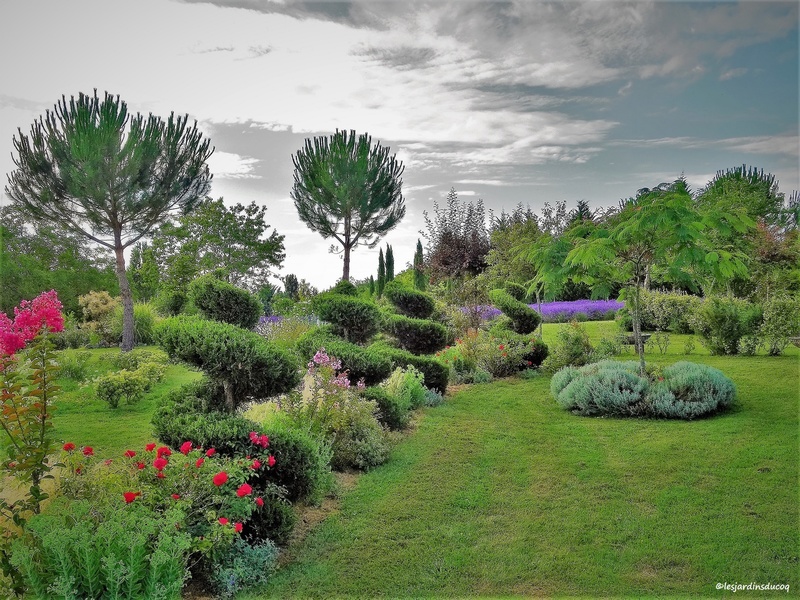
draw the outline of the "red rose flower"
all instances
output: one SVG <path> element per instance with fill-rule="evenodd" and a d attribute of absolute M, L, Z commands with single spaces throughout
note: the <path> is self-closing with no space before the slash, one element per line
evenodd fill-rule
<path fill-rule="evenodd" d="M 252 488 L 249 484 L 245 483 L 238 488 L 236 493 L 238 497 L 243 497 L 251 494 L 252 492 Z"/>
<path fill-rule="evenodd" d="M 502 344 L 501 343 L 498 347 L 499 350 L 503 350 L 504 349 L 504 345 Z"/>
<path fill-rule="evenodd" d="M 153 466 L 159 471 L 163 470 L 167 465 L 168 463 L 167 459 L 166 459 L 162 457 L 157 457 L 153 462 Z"/>
<path fill-rule="evenodd" d="M 256 470 L 261 467 L 261 464 L 259 460 L 257 459 L 255 459 L 252 464 L 251 467 L 253 470 Z"/>
<path fill-rule="evenodd" d="M 262 498 L 260 497 L 256 497 L 255 500 L 256 504 L 260 507 L 264 506 L 264 502 Z"/>
<path fill-rule="evenodd" d="M 209 457 L 213 456 L 216 452 L 217 451 L 213 448 L 209 448 L 205 453 L 207 457 Z"/>
<path fill-rule="evenodd" d="M 63 444 L 63 450 L 68 452 L 74 450 L 75 448 L 75 444 L 70 442 Z"/>
<path fill-rule="evenodd" d="M 220 472 L 214 476 L 213 481 L 214 485 L 219 486 L 223 485 L 228 480 L 228 476 L 226 472 L 222 471 L 224 472 Z"/>
<path fill-rule="evenodd" d="M 178 494 L 172 494 L 171 496 L 174 500 L 178 500 L 180 499 L 180 495 Z"/>
<path fill-rule="evenodd" d="M 241 522 L 238 522 L 234 524 L 234 528 L 237 533 L 241 533 L 243 526 Z"/>
<path fill-rule="evenodd" d="M 196 466 L 196 468 L 201 468 L 204 463 L 204 459 L 202 458 L 198 458 L 195 464 Z"/>
<path fill-rule="evenodd" d="M 79 475 L 82 473 L 82 466 L 79 466 L 75 468 L 75 473 Z"/>
<path fill-rule="evenodd" d="M 126 450 L 126 451 L 124 454 L 125 457 L 132 458 L 136 456 L 136 452 L 132 450 Z"/>
<path fill-rule="evenodd" d="M 268 466 L 271 467 L 275 465 L 276 461 L 275 457 L 272 455 L 270 455 L 268 459 Z"/>
<path fill-rule="evenodd" d="M 158 471 L 157 476 L 157 477 L 161 479 L 165 478 L 165 475 L 163 471 Z"/>
<path fill-rule="evenodd" d="M 110 466 L 112 464 L 113 460 L 111 459 L 107 459 L 104 461 L 104 465 L 106 466 Z"/>
<path fill-rule="evenodd" d="M 149 452 L 151 452 L 156 448 L 156 444 L 154 443 L 150 443 L 145 446 L 145 450 Z"/>
<path fill-rule="evenodd" d="M 171 455 L 171 451 L 168 447 L 164 446 L 163 447 L 159 447 L 156 452 L 158 457 L 169 456 Z"/>
<path fill-rule="evenodd" d="M 229 521 L 228 519 L 224 517 L 220 517 L 218 520 L 221 525 L 226 525 L 230 522 Z"/>
<path fill-rule="evenodd" d="M 187 456 L 192 449 L 193 445 L 191 441 L 187 441 L 182 444 L 180 448 L 180 452 Z"/>
<path fill-rule="evenodd" d="M 93 456 L 94 454 L 93 448 L 89 446 L 84 446 L 86 447 L 83 447 L 82 451 L 85 456 Z"/>
<path fill-rule="evenodd" d="M 144 462 L 137 462 L 136 465 L 139 470 L 142 470 L 146 468 L 146 466 Z"/>
<path fill-rule="evenodd" d="M 134 502 L 135 498 L 141 495 L 141 492 L 126 492 L 124 493 L 123 494 L 124 500 L 127 504 Z"/>

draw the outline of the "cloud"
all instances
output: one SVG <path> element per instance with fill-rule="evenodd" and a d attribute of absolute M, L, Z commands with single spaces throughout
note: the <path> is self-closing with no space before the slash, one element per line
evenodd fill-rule
<path fill-rule="evenodd" d="M 692 149 L 717 148 L 755 154 L 776 155 L 783 155 L 793 157 L 800 156 L 800 136 L 795 132 L 776 135 L 747 136 L 718 139 L 703 139 L 686 136 L 651 139 L 617 140 L 608 143 L 609 146 L 653 147 L 661 146 Z"/>
<path fill-rule="evenodd" d="M 216 150 L 208 160 L 209 168 L 215 179 L 260 179 L 259 175 L 252 172 L 254 168 L 260 161 L 254 158 L 243 157 L 237 154 Z"/>
<path fill-rule="evenodd" d="M 750 70 L 746 68 L 734 68 L 724 71 L 719 77 L 719 81 L 724 81 L 738 77 L 746 75 Z"/>

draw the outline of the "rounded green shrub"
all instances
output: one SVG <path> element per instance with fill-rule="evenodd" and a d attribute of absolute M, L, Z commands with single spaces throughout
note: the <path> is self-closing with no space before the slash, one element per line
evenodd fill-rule
<path fill-rule="evenodd" d="M 384 290 L 384 294 L 400 313 L 405 316 L 420 319 L 427 319 L 433 314 L 435 306 L 433 298 L 428 294 L 403 286 L 398 280 L 394 280 L 387 283 Z"/>
<path fill-rule="evenodd" d="M 124 369 L 117 372 L 104 375 L 97 380 L 96 391 L 98 398 L 108 403 L 111 408 L 117 408 L 123 399 L 128 404 L 133 404 L 139 401 L 150 387 L 149 382 L 144 373 L 138 371 L 129 371 Z"/>
<path fill-rule="evenodd" d="M 156 311 L 163 316 L 167 317 L 171 316 L 175 316 L 182 313 L 187 304 L 187 295 L 184 290 L 180 290 L 168 288 L 164 288 L 159 291 L 153 300 L 153 305 Z"/>
<path fill-rule="evenodd" d="M 337 294 L 354 297 L 358 295 L 358 290 L 356 286 L 349 281 L 342 279 L 337 282 L 335 286 L 331 288 L 330 292 Z"/>
<path fill-rule="evenodd" d="M 548 355 L 542 364 L 542 368 L 546 371 L 553 373 L 566 366 L 579 366 L 587 364 L 591 359 L 593 349 L 586 331 L 578 322 L 573 322 L 559 326 L 556 337 L 556 341 L 550 345 Z"/>
<path fill-rule="evenodd" d="M 376 403 L 379 411 L 378 416 L 379 421 L 392 430 L 402 430 L 407 426 L 410 419 L 411 409 L 408 398 L 390 395 L 384 387 L 374 386 L 363 389 L 362 394 L 363 397 Z"/>
<path fill-rule="evenodd" d="M 425 387 L 443 394 L 446 390 L 450 374 L 450 370 L 448 366 L 432 356 L 420 356 L 407 351 L 389 346 L 381 341 L 370 346 L 369 349 L 388 359 L 390 363 L 390 369 L 405 368 L 410 364 L 423 374 Z"/>
<path fill-rule="evenodd" d="M 388 377 L 392 370 L 392 362 L 387 356 L 370 348 L 366 348 L 345 341 L 333 335 L 330 330 L 323 327 L 304 334 L 297 341 L 297 351 L 303 359 L 308 360 L 323 346 L 329 355 L 338 357 L 342 364 L 342 369 L 348 371 L 350 381 L 356 382 L 363 378 L 366 386 L 375 385 Z"/>
<path fill-rule="evenodd" d="M 759 330 L 759 337 L 763 340 L 769 355 L 774 356 L 781 355 L 789 343 L 789 338 L 800 335 L 800 301 L 796 298 L 785 296 L 776 296 L 763 303 L 763 321 Z"/>
<path fill-rule="evenodd" d="M 745 336 L 756 334 L 763 318 L 759 307 L 741 299 L 722 297 L 709 297 L 704 300 L 697 310 L 695 316 L 695 331 L 701 338 L 702 343 L 715 355 L 734 354 L 738 352 L 740 339 Z"/>
<path fill-rule="evenodd" d="M 243 534 L 244 538 L 253 542 L 266 539 L 272 540 L 275 544 L 282 546 L 287 544 L 297 521 L 297 515 L 291 504 L 284 498 L 277 494 L 266 493 L 262 496 L 263 504 L 250 516 Z"/>
<path fill-rule="evenodd" d="M 502 288 L 517 301 L 523 302 L 527 296 L 527 289 L 522 285 L 511 281 L 507 281 Z"/>
<path fill-rule="evenodd" d="M 390 448 L 385 431 L 375 417 L 377 409 L 374 403 L 366 401 L 350 404 L 350 410 L 343 412 L 344 421 L 337 429 L 337 433 L 333 440 L 331 467 L 337 470 L 352 469 L 366 470 L 384 463 L 388 458 Z"/>
<path fill-rule="evenodd" d="M 493 305 L 500 310 L 507 316 L 511 318 L 513 323 L 512 327 L 515 332 L 525 334 L 533 332 L 539 324 L 541 320 L 540 315 L 535 311 L 522 302 L 516 299 L 506 291 L 502 289 L 494 289 L 489 292 L 489 297 Z"/>
<path fill-rule="evenodd" d="M 164 320 L 158 327 L 156 333 L 158 342 L 171 358 L 178 359 L 200 368 L 212 379 L 216 380 L 225 390 L 225 408 L 231 413 L 240 404 L 250 399 L 261 399 L 283 393 L 293 388 L 299 380 L 298 364 L 292 355 L 273 346 L 258 334 L 229 324 L 206 320 L 198 317 L 178 316 Z"/>
<path fill-rule="evenodd" d="M 386 332 L 397 338 L 400 346 L 404 349 L 416 354 L 431 354 L 445 347 L 448 337 L 447 328 L 440 324 L 429 320 L 411 318 L 400 315 L 393 315 L 386 319 L 385 328 Z"/>
<path fill-rule="evenodd" d="M 327 292 L 312 298 L 311 305 L 314 312 L 321 320 L 331 324 L 336 335 L 347 341 L 357 343 L 366 343 L 380 328 L 381 317 L 379 309 L 372 301 L 346 295 Z"/>
<path fill-rule="evenodd" d="M 192 281 L 188 287 L 188 298 L 197 308 L 203 317 L 237 326 L 248 330 L 254 328 L 263 313 L 263 305 L 256 295 L 217 278 L 210 273 Z"/>
<path fill-rule="evenodd" d="M 609 365 L 604 368 L 588 365 L 594 369 L 582 369 L 580 376 L 574 378 L 559 394 L 559 405 L 581 416 L 609 415 L 620 416 L 635 416 L 645 414 L 646 408 L 643 404 L 644 398 L 649 388 L 648 380 L 623 367 Z"/>

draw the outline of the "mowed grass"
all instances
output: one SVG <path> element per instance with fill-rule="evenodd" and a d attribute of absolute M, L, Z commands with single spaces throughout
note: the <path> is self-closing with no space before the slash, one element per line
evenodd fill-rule
<path fill-rule="evenodd" d="M 690 422 L 576 417 L 558 408 L 549 393 L 549 377 L 475 385 L 450 397 L 444 406 L 427 410 L 418 430 L 396 448 L 389 463 L 363 476 L 353 491 L 344 495 L 340 510 L 321 525 L 293 552 L 296 560 L 276 574 L 268 588 L 238 598 L 485 596 L 720 596 L 715 583 L 786 583 L 795 595 L 800 586 L 798 574 L 798 396 L 800 377 L 797 348 L 780 357 L 710 357 L 700 345 L 688 359 L 716 366 L 738 385 L 739 405 L 727 414 Z M 683 336 L 673 335 L 668 355 L 650 353 L 647 359 L 664 364 L 683 359 Z M 592 339 L 615 332 L 614 323 L 587 323 Z M 552 342 L 558 325 L 545 326 L 545 339 Z"/>
<path fill-rule="evenodd" d="M 57 382 L 63 388 L 55 403 L 56 410 L 53 414 L 54 436 L 61 441 L 70 441 L 79 446 L 92 446 L 97 456 L 112 458 L 120 457 L 128 448 L 138 449 L 148 442 L 154 441 L 151 418 L 159 399 L 171 390 L 200 377 L 200 373 L 180 365 L 170 364 L 167 368 L 164 379 L 153 387 L 139 402 L 129 405 L 122 401 L 117 409 L 111 409 L 108 404 L 97 397 L 92 379 L 108 372 L 116 370 L 109 361 L 110 357 L 118 353 L 119 349 L 97 349 L 89 351 L 93 353 L 88 366 L 90 379 L 82 383 L 62 377 Z M 65 353 L 75 352 L 67 349 Z"/>

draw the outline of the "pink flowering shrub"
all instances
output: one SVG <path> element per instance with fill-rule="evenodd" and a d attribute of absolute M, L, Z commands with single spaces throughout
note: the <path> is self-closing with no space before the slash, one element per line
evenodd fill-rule
<path fill-rule="evenodd" d="M 14 308 L 14 317 L 13 321 L 4 313 L 0 313 L 0 355 L 8 355 L 12 356 L 45 329 L 51 332 L 59 332 L 63 330 L 64 324 L 64 318 L 62 312 L 62 305 L 55 290 L 43 293 L 31 301 L 23 300 L 18 307 Z"/>

